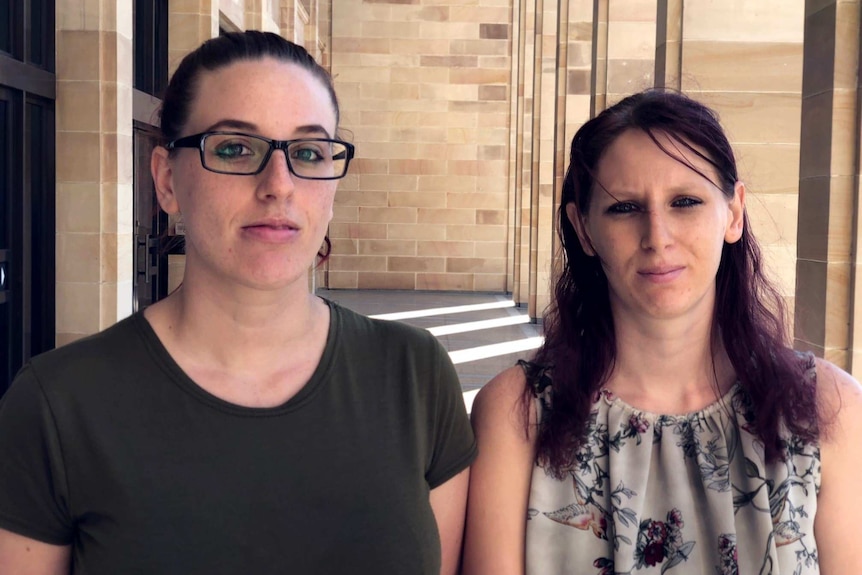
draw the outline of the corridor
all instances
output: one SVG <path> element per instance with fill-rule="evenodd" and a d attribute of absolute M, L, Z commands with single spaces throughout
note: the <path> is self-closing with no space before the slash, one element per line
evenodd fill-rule
<path fill-rule="evenodd" d="M 437 337 L 449 353 L 460 379 L 468 411 L 477 390 L 499 372 L 512 365 L 519 359 L 528 357 L 542 342 L 540 325 L 531 323 L 525 309 L 516 307 L 510 298 L 502 294 L 373 290 L 334 290 L 318 289 L 316 294 L 360 313 L 382 319 L 399 321 L 428 330 Z"/>

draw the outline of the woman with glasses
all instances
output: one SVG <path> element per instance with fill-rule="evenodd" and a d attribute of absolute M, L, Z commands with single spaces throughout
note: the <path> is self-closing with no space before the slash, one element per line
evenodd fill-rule
<path fill-rule="evenodd" d="M 167 88 L 161 113 L 163 144 L 152 153 L 152 172 L 159 203 L 168 214 L 182 214 L 186 229 L 186 266 L 183 284 L 167 298 L 99 334 L 33 359 L 21 372 L 0 405 L 0 573 L 210 574 L 265 573 L 455 573 L 459 559 L 469 466 L 476 451 L 456 376 L 446 353 L 430 334 L 404 325 L 371 320 L 309 293 L 308 270 L 328 254 L 327 230 L 338 180 L 345 175 L 355 148 L 338 138 L 338 106 L 330 77 L 302 48 L 268 32 L 233 33 L 208 41 L 182 61 Z"/>
<path fill-rule="evenodd" d="M 862 510 L 858 479 L 862 464 L 862 391 L 858 382 L 829 362 L 790 349 L 780 296 L 767 280 L 745 210 L 746 188 L 739 179 L 733 151 L 713 111 L 678 93 L 655 90 L 632 95 L 590 120 L 574 135 L 558 214 L 563 253 L 552 304 L 545 318 L 545 342 L 532 360 L 503 372 L 481 390 L 473 405 L 473 420 L 480 452 L 471 472 L 464 565 L 464 574 L 636 574 L 785 575 L 862 573 L 862 553 L 854 535 Z"/>

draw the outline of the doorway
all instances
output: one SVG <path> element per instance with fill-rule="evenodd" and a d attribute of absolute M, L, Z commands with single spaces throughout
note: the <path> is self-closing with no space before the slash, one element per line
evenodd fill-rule
<path fill-rule="evenodd" d="M 4 393 L 15 374 L 30 357 L 55 347 L 55 149 L 54 0 L 2 0 L 0 10 L 0 396 Z"/>
<path fill-rule="evenodd" d="M 150 170 L 150 156 L 156 144 L 156 138 L 151 129 L 137 124 L 134 128 L 134 202 L 135 242 L 133 255 L 135 275 L 133 302 L 134 311 L 142 310 L 166 296 L 168 288 L 168 252 L 166 248 L 168 219 L 167 215 L 159 209 Z"/>
<path fill-rule="evenodd" d="M 0 395 L 5 391 L 18 369 L 32 356 L 55 347 L 55 245 L 54 152 L 55 148 L 54 99 L 44 98 L 0 84 L 0 202 Z"/>

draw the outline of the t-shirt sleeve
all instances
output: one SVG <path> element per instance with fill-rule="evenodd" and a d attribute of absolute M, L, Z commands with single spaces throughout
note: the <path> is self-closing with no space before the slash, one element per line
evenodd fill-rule
<path fill-rule="evenodd" d="M 432 403 L 429 410 L 429 437 L 432 442 L 426 476 L 426 481 L 431 489 L 438 487 L 470 465 L 477 455 L 476 443 L 467 413 L 458 376 L 446 351 L 436 340 L 433 340 L 435 357 L 434 362 L 434 389 L 436 393 L 432 397 Z"/>
<path fill-rule="evenodd" d="M 67 506 L 67 490 L 59 436 L 48 400 L 31 367 L 25 366 L 0 401 L 0 527 L 27 537 L 57 545 L 71 544 L 73 536 L 73 526 Z"/>

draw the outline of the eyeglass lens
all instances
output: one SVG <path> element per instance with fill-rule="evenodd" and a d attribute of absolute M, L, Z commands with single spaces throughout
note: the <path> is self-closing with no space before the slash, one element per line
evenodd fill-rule
<path fill-rule="evenodd" d="M 203 159 L 206 168 L 220 172 L 238 174 L 252 174 L 258 172 L 269 153 L 271 145 L 269 141 L 249 135 L 237 134 L 210 134 L 205 137 Z M 337 178 L 343 176 L 347 166 L 346 146 L 335 141 L 310 139 L 296 141 L 289 144 L 285 152 L 288 164 L 294 174 L 300 177 L 313 178 Z"/>

